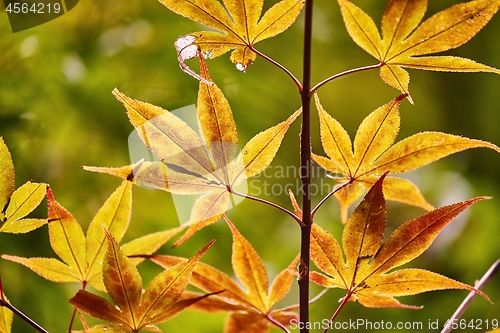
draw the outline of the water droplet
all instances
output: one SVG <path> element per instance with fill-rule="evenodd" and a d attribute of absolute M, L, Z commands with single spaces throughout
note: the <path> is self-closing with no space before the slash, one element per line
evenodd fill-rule
<path fill-rule="evenodd" d="M 205 59 L 209 59 L 212 58 L 213 53 L 212 53 L 211 49 L 210 51 L 204 52 L 202 52 L 202 54 Z"/>

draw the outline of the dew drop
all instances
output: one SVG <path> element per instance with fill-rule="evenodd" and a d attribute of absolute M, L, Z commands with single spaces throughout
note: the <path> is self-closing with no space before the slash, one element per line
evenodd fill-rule
<path fill-rule="evenodd" d="M 204 52 L 202 52 L 203 58 L 208 59 L 212 58 L 213 53 L 212 53 L 211 49 L 210 51 Z"/>

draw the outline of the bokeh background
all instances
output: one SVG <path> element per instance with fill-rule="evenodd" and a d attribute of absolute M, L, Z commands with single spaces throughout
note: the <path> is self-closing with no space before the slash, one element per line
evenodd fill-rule
<path fill-rule="evenodd" d="M 95 213 L 120 182 L 116 177 L 82 171 L 82 165 L 119 166 L 129 164 L 127 140 L 132 130 L 122 106 L 110 93 L 115 87 L 132 97 L 172 110 L 195 103 L 198 83 L 179 69 L 173 43 L 178 36 L 202 29 L 200 25 L 172 13 L 156 1 L 82 0 L 73 10 L 56 20 L 22 32 L 12 33 L 5 10 L 0 7 L 0 133 L 11 151 L 16 171 L 16 187 L 29 180 L 49 183 L 58 201 L 74 214 L 85 230 Z M 500 256 L 500 186 L 500 155 L 489 149 L 475 149 L 451 156 L 407 175 L 418 185 L 432 204 L 438 206 L 480 195 L 491 195 L 494 199 L 476 204 L 448 227 L 429 250 L 407 266 L 432 270 L 472 285 Z M 402 122 L 399 139 L 423 130 L 435 130 L 500 143 L 500 76 L 493 74 L 474 74 L 436 73 L 411 70 L 410 88 L 415 104 L 401 103 Z M 283 120 L 301 104 L 297 89 L 285 74 L 262 59 L 258 59 L 245 74 L 238 72 L 226 56 L 207 61 L 213 78 L 223 90 L 232 107 L 242 144 L 257 133 Z M 51 332 L 66 332 L 73 308 L 67 302 L 79 288 L 77 284 L 53 284 L 20 265 L 0 260 L 0 272 L 5 290 L 11 302 Z M 299 227 L 280 211 L 246 200 L 230 212 L 229 216 L 266 262 L 271 279 L 289 264 L 299 251 Z M 330 75 L 352 68 L 377 62 L 355 45 L 346 33 L 337 4 L 328 0 L 316 0 L 315 4 L 313 81 L 318 82 Z M 328 84 L 319 90 L 323 105 L 353 136 L 361 120 L 371 111 L 398 95 L 397 91 L 383 84 L 376 71 L 358 73 Z M 426 332 L 428 323 L 438 320 L 441 327 L 468 293 L 464 291 L 440 291 L 399 299 L 404 303 L 424 306 L 423 310 L 366 309 L 356 303 L 347 304 L 337 321 L 364 319 L 374 322 L 422 322 Z M 179 222 L 169 194 L 135 187 L 132 221 L 124 241 L 149 233 L 178 226 Z M 215 236 L 218 240 L 205 256 L 204 261 L 232 275 L 230 259 L 231 237 L 226 224 L 220 222 L 205 229 L 178 248 L 162 247 L 161 253 L 190 256 Z M 303 15 L 289 30 L 275 38 L 257 44 L 259 49 L 301 77 Z M 500 17 L 495 17 L 490 24 L 466 45 L 446 53 L 467 57 L 500 69 Z M 49 245 L 46 226 L 26 235 L 0 234 L 0 252 L 28 257 L 55 256 Z M 187 311 L 160 327 L 166 332 L 221 332 L 225 314 L 208 315 L 199 312 Z M 495 304 L 477 298 L 467 310 L 463 318 L 476 320 L 486 328 L 486 320 L 500 319 L 500 276 L 496 276 L 484 289 Z M 273 168 L 299 165 L 299 121 L 289 131 L 273 164 Z M 320 321 L 331 316 L 343 294 L 341 290 L 332 290 L 311 306 L 311 321 Z M 339 238 L 341 233 L 338 204 L 330 199 L 317 215 L 317 222 Z M 406 220 L 422 214 L 422 210 L 390 202 L 387 229 L 392 230 Z M 386 4 L 364 0 L 356 2 L 379 22 Z M 287 194 L 276 188 L 264 198 L 291 208 Z M 161 270 L 154 265 L 145 263 L 139 267 L 146 284 Z M 317 118 L 313 115 L 313 151 L 322 155 Z M 427 13 L 434 13 L 458 2 L 453 0 L 432 1 Z M 297 183 L 293 173 L 273 179 L 261 179 L 284 185 Z M 31 328 L 15 317 L 13 332 L 32 332 Z M 297 303 L 296 286 L 281 305 Z M 46 206 L 44 202 L 32 215 L 46 217 Z M 318 183 L 335 184 L 330 180 L 315 178 Z M 311 286 L 313 296 L 321 290 Z M 266 1 L 268 9 L 275 1 Z"/>

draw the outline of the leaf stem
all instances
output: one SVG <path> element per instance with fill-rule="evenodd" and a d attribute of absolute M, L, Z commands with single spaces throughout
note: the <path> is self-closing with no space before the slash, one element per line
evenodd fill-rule
<path fill-rule="evenodd" d="M 372 65 L 360 67 L 352 69 L 336 74 L 325 79 L 314 86 L 310 89 L 310 94 L 314 94 L 320 87 L 329 82 L 333 80 L 346 75 L 364 71 L 379 68 L 383 66 L 382 62 L 375 65 Z"/>
<path fill-rule="evenodd" d="M 304 42 L 303 61 L 303 75 L 301 95 L 302 107 L 302 120 L 300 138 L 300 168 L 302 184 L 302 220 L 304 224 L 301 228 L 301 243 L 298 284 L 299 286 L 299 316 L 301 324 L 300 333 L 309 333 L 309 300 L 309 277 L 310 255 L 310 237 L 312 221 L 311 214 L 311 162 L 312 158 L 311 143 L 311 93 L 312 37 L 313 9 L 313 0 L 305 0 Z"/>
<path fill-rule="evenodd" d="M 285 67 L 279 63 L 263 53 L 259 51 L 252 46 L 248 47 L 258 55 L 274 65 L 284 71 L 293 81 L 297 87 L 300 93 L 301 90 L 302 92 L 302 85 L 300 81 Z"/>
<path fill-rule="evenodd" d="M 76 307 L 74 307 L 74 311 L 73 312 L 70 320 L 70 324 L 68 329 L 68 333 L 71 333 L 72 332 L 72 328 L 76 315 L 77 311 Z"/>
<path fill-rule="evenodd" d="M 267 319 L 275 325 L 282 329 L 284 332 L 289 333 L 291 332 L 282 324 L 273 318 L 271 314 L 269 312 L 266 316 Z"/>
<path fill-rule="evenodd" d="M 351 181 L 345 182 L 346 183 L 336 185 L 333 190 L 320 201 L 311 212 L 311 218 L 314 218 L 314 216 L 317 211 L 330 197 L 343 188 L 347 186 L 353 182 L 353 180 L 349 180 Z"/>
<path fill-rule="evenodd" d="M 71 317 L 69 326 L 68 331 L 68 333 L 71 333 L 75 318 L 76 317 L 77 309 L 78 308 L 74 307 L 74 310 Z M 87 281 L 83 281 L 81 290 L 85 290 L 87 283 Z"/>
<path fill-rule="evenodd" d="M 265 204 L 278 209 L 284 212 L 290 216 L 302 226 L 304 224 L 303 223 L 299 216 L 298 216 L 292 212 L 283 207 L 279 205 L 264 199 L 245 194 L 236 191 L 232 189 L 231 188 L 230 193 L 241 197 L 242 197 Z"/>
<path fill-rule="evenodd" d="M 342 300 L 340 304 L 333 315 L 332 316 L 329 322 L 329 324 L 327 328 L 322 332 L 325 333 L 328 331 L 328 330 L 331 323 L 333 322 L 340 311 L 348 301 L 350 298 L 352 294 L 352 291 L 349 291 L 346 295 Z"/>
<path fill-rule="evenodd" d="M 452 324 L 458 320 L 463 314 L 472 301 L 477 295 L 476 291 L 471 291 L 460 305 L 452 316 L 448 321 L 449 325 L 445 326 L 441 332 L 442 333 L 446 333 L 451 332 L 453 328 Z M 475 285 L 474 288 L 480 290 L 486 283 L 489 280 L 496 274 L 500 271 L 500 259 L 495 262 Z"/>
<path fill-rule="evenodd" d="M 324 288 L 321 292 L 310 300 L 309 303 L 311 304 L 315 302 L 321 298 L 324 294 L 330 290 L 330 288 Z"/>

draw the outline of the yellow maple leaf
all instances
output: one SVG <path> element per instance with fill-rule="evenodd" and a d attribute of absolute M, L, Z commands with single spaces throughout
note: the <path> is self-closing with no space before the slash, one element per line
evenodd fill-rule
<path fill-rule="evenodd" d="M 489 142 L 438 132 L 423 132 L 416 134 L 394 144 L 400 125 L 399 105 L 406 95 L 401 95 L 389 103 L 375 110 L 364 119 L 359 127 L 354 140 L 354 147 L 348 134 L 337 120 L 332 117 L 325 111 L 316 95 L 315 100 L 320 120 L 320 132 L 323 149 L 329 158 L 324 157 L 313 154 L 313 158 L 320 166 L 336 175 L 335 179 L 349 183 L 335 194 L 341 205 L 341 219 L 345 223 L 347 219 L 348 209 L 350 205 L 375 183 L 379 176 L 385 172 L 402 173 L 416 169 L 449 155 L 469 148 L 486 147 L 500 152 L 500 148 Z M 429 210 L 434 208 L 425 199 L 415 185 L 407 180 L 388 176 L 384 183 L 384 193 L 387 199 L 413 205 Z"/>
<path fill-rule="evenodd" d="M 49 235 L 51 247 L 61 260 L 54 258 L 36 257 L 28 258 L 3 254 L 1 258 L 22 264 L 41 276 L 53 282 L 63 283 L 68 282 L 81 282 L 84 289 L 87 284 L 101 291 L 105 290 L 102 278 L 102 259 L 105 254 L 105 244 L 106 238 L 102 228 L 105 225 L 118 241 L 122 239 L 128 227 L 130 219 L 132 199 L 131 182 L 124 180 L 121 184 L 106 201 L 91 222 L 85 235 L 80 225 L 70 212 L 57 202 L 50 188 L 47 192 L 49 231 Z M 124 245 L 123 248 L 128 255 L 150 253 L 155 251 L 184 228 L 176 228 L 147 235 L 136 239 Z M 139 263 L 141 259 L 134 259 L 135 264 Z"/>
<path fill-rule="evenodd" d="M 201 79 L 197 74 L 190 70 L 183 64 L 185 60 L 195 57 L 199 49 L 208 58 L 214 58 L 234 49 L 231 55 L 231 60 L 240 71 L 245 71 L 252 61 L 256 60 L 256 54 L 253 47 L 255 43 L 275 36 L 284 31 L 295 21 L 303 6 L 305 0 L 283 0 L 274 5 L 261 17 L 264 0 L 224 0 L 224 8 L 218 0 L 158 0 L 164 5 L 174 12 L 197 22 L 213 28 L 219 31 L 205 31 L 193 33 L 179 38 L 175 44 L 178 52 L 181 68 L 190 74 Z"/>
<path fill-rule="evenodd" d="M 206 65 L 201 58 L 201 72 L 205 81 L 201 81 L 198 93 L 197 114 L 200 136 L 181 119 L 168 111 L 156 106 L 130 98 L 115 89 L 112 94 L 126 107 L 130 121 L 137 130 L 142 141 L 162 162 L 147 162 L 141 161 L 133 165 L 117 168 L 86 167 L 87 170 L 106 173 L 121 177 L 139 185 L 165 190 L 175 194 L 188 195 L 201 195 L 194 204 L 188 221 L 184 221 L 189 227 L 185 234 L 176 242 L 175 247 L 202 228 L 218 221 L 229 208 L 234 205 L 234 199 L 245 197 L 243 193 L 238 193 L 235 188 L 243 183 L 247 178 L 255 176 L 268 167 L 274 158 L 289 127 L 300 114 L 301 110 L 295 112 L 282 122 L 257 134 L 240 150 L 238 143 L 237 130 L 229 104 L 222 92 L 215 84 L 208 84 L 204 82 L 210 79 Z"/>
<path fill-rule="evenodd" d="M 481 64 L 469 59 L 451 56 L 437 56 L 415 57 L 422 55 L 437 53 L 459 47 L 468 41 L 487 24 L 500 7 L 500 0 L 479 0 L 455 5 L 436 14 L 420 24 L 427 7 L 427 0 L 394 0 L 390 1 L 382 18 L 381 35 L 374 22 L 368 14 L 348 0 L 338 0 L 348 32 L 355 42 L 368 53 L 380 61 L 380 74 L 383 81 L 405 94 L 409 94 L 408 87 L 410 76 L 402 67 L 438 71 L 463 72 L 491 72 L 500 74 L 500 70 Z"/>

